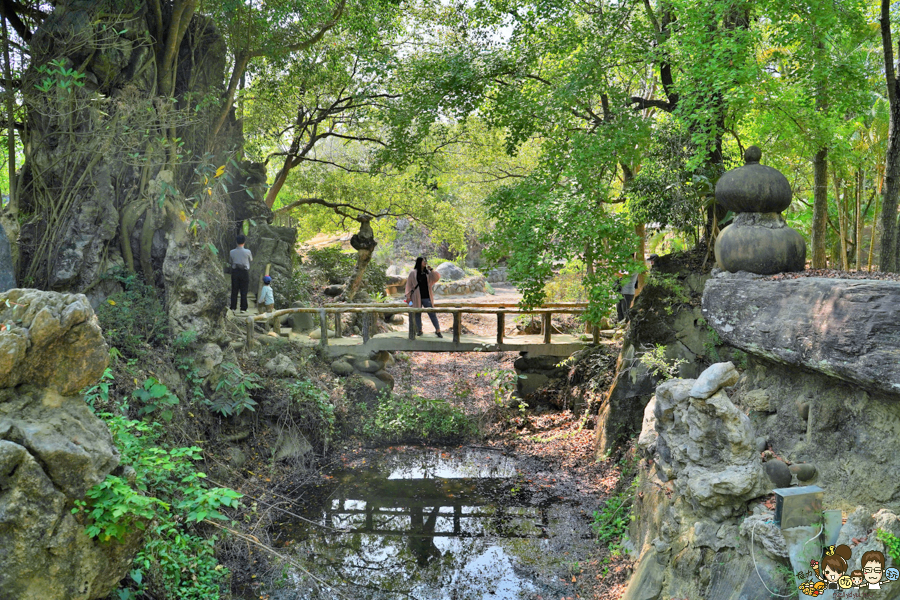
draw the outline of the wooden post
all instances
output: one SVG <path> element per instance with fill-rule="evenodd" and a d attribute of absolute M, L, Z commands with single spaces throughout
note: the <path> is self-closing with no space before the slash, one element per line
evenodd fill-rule
<path fill-rule="evenodd" d="M 599 326 L 593 326 L 592 328 L 592 332 L 593 344 L 596 344 L 595 345 L 599 343 Z"/>
<path fill-rule="evenodd" d="M 409 329 L 409 335 L 408 333 L 409 340 L 414 341 L 416 338 L 416 332 L 414 318 L 414 313 L 408 313 Z"/>
<path fill-rule="evenodd" d="M 248 317 L 247 319 L 246 334 L 246 347 L 249 351 L 252 347 L 254 328 L 254 323 L 253 319 Z"/>
<path fill-rule="evenodd" d="M 551 320 L 552 313 L 548 312 L 542 314 L 543 344 L 550 344 L 551 342 L 552 327 Z"/>
<path fill-rule="evenodd" d="M 327 316 L 324 308 L 319 308 L 320 326 L 320 331 L 321 333 L 320 344 L 323 348 L 328 345 L 327 328 Z"/>
<path fill-rule="evenodd" d="M 497 314 L 497 344 L 499 345 L 503 343 L 503 339 L 505 331 L 505 313 L 501 312 Z"/>
<path fill-rule="evenodd" d="M 335 313 L 335 338 L 342 338 L 342 313 Z"/>
<path fill-rule="evenodd" d="M 453 344 L 460 344 L 461 330 L 461 313 L 456 311 L 453 315 Z"/>
<path fill-rule="evenodd" d="M 368 342 L 370 336 L 369 333 L 369 313 L 365 312 L 366 313 L 362 313 L 362 326 L 361 326 L 363 341 L 364 344 Z"/>

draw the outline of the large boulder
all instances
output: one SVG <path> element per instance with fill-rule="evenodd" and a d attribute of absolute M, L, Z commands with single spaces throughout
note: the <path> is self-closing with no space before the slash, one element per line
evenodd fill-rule
<path fill-rule="evenodd" d="M 108 364 L 108 352 L 86 296 L 18 289 L 5 294 L 0 317 L 5 326 L 0 335 L 0 356 L 4 356 L 0 379 L 0 597 L 27 600 L 88 600 L 107 596 L 129 569 L 141 539 L 138 533 L 129 534 L 124 541 L 101 542 L 86 535 L 83 517 L 70 511 L 75 501 L 84 499 L 87 490 L 104 480 L 119 464 L 119 454 L 105 424 L 92 414 L 81 397 L 74 397 L 84 387 L 97 382 Z"/>
<path fill-rule="evenodd" d="M 710 366 L 685 394 L 686 383 L 682 380 L 674 380 L 664 383 L 657 388 L 654 426 L 658 437 L 656 441 L 656 461 L 669 478 L 675 480 L 675 487 L 692 502 L 706 508 L 737 507 L 742 502 L 766 493 L 767 485 L 759 455 L 756 451 L 755 434 L 748 417 L 732 403 L 722 388 L 733 381 L 731 377 L 722 378 L 721 374 L 733 372 L 733 365 L 727 363 Z M 706 397 L 709 387 L 696 384 L 709 382 L 719 380 L 719 387 Z M 698 387 L 703 389 L 699 395 L 693 395 Z"/>
<path fill-rule="evenodd" d="M 703 314 L 709 324 L 726 343 L 752 354 L 783 364 L 812 370 L 875 390 L 895 394 L 900 390 L 900 371 L 896 367 L 900 349 L 900 282 L 867 280 L 845 280 L 818 278 L 801 278 L 772 281 L 721 274 L 707 282 L 703 298 Z"/>
<path fill-rule="evenodd" d="M 265 274 L 267 265 L 271 265 L 269 274 L 273 279 L 273 289 L 280 294 L 284 287 L 291 279 L 293 271 L 293 262 L 295 254 L 296 236 L 296 229 L 289 227 L 279 227 L 261 223 L 250 227 L 246 245 L 254 255 L 249 275 L 250 281 L 250 291 L 256 294 Z"/>
<path fill-rule="evenodd" d="M 450 262 L 444 262 L 434 269 L 441 275 L 441 279 L 444 280 L 456 281 L 466 277 L 465 271 L 454 263 Z"/>
<path fill-rule="evenodd" d="M 224 324 L 231 284 L 226 282 L 221 266 L 210 250 L 191 237 L 181 224 L 175 224 L 169 242 L 163 265 L 163 275 L 165 280 L 167 313 L 173 337 L 188 331 L 196 332 L 198 339 L 205 342 L 225 343 Z"/>
<path fill-rule="evenodd" d="M 0 388 L 9 388 L 26 383 L 40 384 L 62 395 L 73 395 L 86 386 L 98 380 L 108 364 L 109 356 L 99 325 L 87 298 L 83 295 L 57 293 L 26 289 L 12 289 L 0 298 L 0 320 L 3 324 L 0 334 Z"/>

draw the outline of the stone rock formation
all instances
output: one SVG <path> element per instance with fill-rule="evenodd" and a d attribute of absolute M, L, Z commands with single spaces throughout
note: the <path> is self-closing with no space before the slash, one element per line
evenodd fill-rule
<path fill-rule="evenodd" d="M 129 569 L 140 538 L 134 535 L 124 542 L 100 542 L 87 536 L 80 518 L 71 512 L 73 501 L 83 499 L 86 491 L 100 482 L 119 464 L 119 454 L 104 423 L 94 416 L 80 397 L 75 397 L 79 390 L 99 380 L 108 363 L 108 350 L 86 296 L 14 288 L 0 298 L 0 320 L 5 325 L 0 335 L 0 356 L 4 357 L 0 373 L 0 576 L 0 597 L 21 600 L 88 600 L 107 596 Z"/>
<path fill-rule="evenodd" d="M 628 600 L 668 598 L 767 598 L 760 578 L 749 576 L 753 567 L 742 532 L 741 521 L 747 514 L 747 501 L 767 493 L 770 487 L 757 451 L 755 434 L 748 418 L 730 400 L 724 388 L 737 382 L 737 373 L 732 363 L 718 363 L 705 370 L 698 380 L 671 380 L 659 385 L 645 412 L 638 448 L 642 455 L 649 458 L 649 466 L 641 471 L 634 506 L 635 517 L 628 537 L 640 559 L 624 597 Z M 774 558 L 756 550 L 756 560 L 770 573 L 784 556 L 784 541 L 773 534 L 758 540 Z"/>
<path fill-rule="evenodd" d="M 744 351 L 782 364 L 809 369 L 878 391 L 895 394 L 900 392 L 900 372 L 895 366 L 900 349 L 900 283 L 888 281 L 805 278 L 775 281 L 750 280 L 723 274 L 708 281 L 703 297 L 703 315 L 725 342 Z"/>
<path fill-rule="evenodd" d="M 785 271 L 802 271 L 805 267 L 806 244 L 801 235 L 787 226 L 780 213 L 790 206 L 792 193 L 787 179 L 778 170 L 759 164 L 762 150 L 752 145 L 745 153 L 746 166 L 727 172 L 720 178 L 716 186 L 716 198 L 719 204 L 736 213 L 733 223 L 722 230 L 715 243 L 715 255 L 720 268 L 731 272 L 746 271 L 761 274 L 772 274 Z"/>
<path fill-rule="evenodd" d="M 455 281 L 460 280 L 466 277 L 465 271 L 455 264 L 451 262 L 446 262 L 437 266 L 435 269 L 441 276 L 442 280 L 445 279 L 451 281 Z"/>
<path fill-rule="evenodd" d="M 0 296 L 0 320 L 4 324 L 0 334 L 0 388 L 13 388 L 22 384 L 36 384 L 53 390 L 62 396 L 70 396 L 99 379 L 108 361 L 108 349 L 103 340 L 99 326 L 88 301 L 83 295 L 63 294 L 27 289 L 13 289 Z"/>
<path fill-rule="evenodd" d="M 686 378 L 698 377 L 709 360 L 706 355 L 714 345 L 710 332 L 705 326 L 697 325 L 703 321 L 699 301 L 708 276 L 684 272 L 670 264 L 668 257 L 663 257 L 653 269 L 667 275 L 677 275 L 677 284 L 688 301 L 677 300 L 665 286 L 655 285 L 652 279 L 637 298 L 631 310 L 632 320 L 626 332 L 616 367 L 615 379 L 601 405 L 598 418 L 596 452 L 600 456 L 611 451 L 630 436 L 639 433 L 644 409 L 660 380 L 640 359 L 643 354 L 658 345 L 665 345 L 665 359 L 670 362 L 679 361 L 678 376 Z"/>

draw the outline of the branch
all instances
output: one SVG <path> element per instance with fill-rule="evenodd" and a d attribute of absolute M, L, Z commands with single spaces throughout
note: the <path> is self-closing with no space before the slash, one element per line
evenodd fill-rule
<path fill-rule="evenodd" d="M 11 0 L 0 0 L 0 16 L 6 19 L 20 37 L 27 42 L 32 38 L 32 33 L 21 19 L 18 14 L 20 10 L 24 11 L 24 7 Z"/>
<path fill-rule="evenodd" d="M 341 0 L 333 11 L 331 20 L 322 26 L 317 33 L 305 41 L 292 45 L 287 46 L 287 50 L 291 52 L 301 51 L 308 49 L 320 41 L 328 31 L 334 27 L 340 19 L 346 6 L 346 0 Z M 253 56 L 259 56 L 264 53 L 258 50 Z"/>
<path fill-rule="evenodd" d="M 659 100 L 647 99 L 636 96 L 632 96 L 629 102 L 630 105 L 637 105 L 634 110 L 641 110 L 649 108 L 657 108 L 670 113 L 674 108 L 673 104 L 667 100 Z"/>

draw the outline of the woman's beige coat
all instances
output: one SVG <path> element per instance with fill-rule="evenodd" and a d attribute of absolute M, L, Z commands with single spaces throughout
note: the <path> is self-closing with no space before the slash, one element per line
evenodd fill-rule
<path fill-rule="evenodd" d="M 405 296 L 407 305 L 412 299 L 414 308 L 422 308 L 420 289 L 415 289 L 417 284 L 416 270 L 414 268 L 410 273 L 407 279 L 405 290 Z M 433 285 L 440 280 L 440 274 L 434 269 L 427 275 L 429 296 L 434 306 L 434 298 Z"/>

